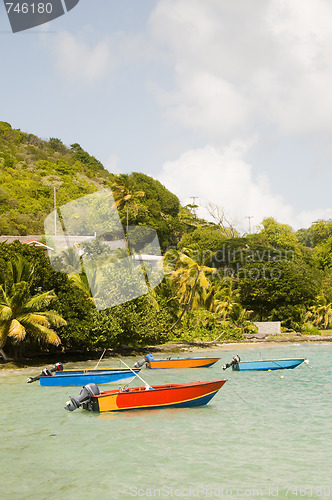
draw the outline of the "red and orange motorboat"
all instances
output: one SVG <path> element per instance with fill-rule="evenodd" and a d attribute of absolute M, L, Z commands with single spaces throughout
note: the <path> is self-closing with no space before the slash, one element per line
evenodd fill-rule
<path fill-rule="evenodd" d="M 207 404 L 215 395 L 227 380 L 214 380 L 216 381 L 196 382 L 177 384 L 171 384 L 150 386 L 147 384 L 141 387 L 125 388 L 100 392 L 97 385 L 92 383 L 84 386 L 79 396 L 75 398 L 71 397 L 66 404 L 65 409 L 71 411 L 75 410 L 81 406 L 88 411 L 100 412 L 121 411 L 125 410 L 167 408 L 199 406 Z"/>
<path fill-rule="evenodd" d="M 163 369 L 186 368 L 197 368 L 208 367 L 212 365 L 217 362 L 221 358 L 217 357 L 213 358 L 214 357 L 174 357 L 155 359 L 152 354 L 148 353 L 144 358 L 144 359 L 135 363 L 135 368 L 139 368 L 145 363 L 147 368 L 152 369 Z"/>

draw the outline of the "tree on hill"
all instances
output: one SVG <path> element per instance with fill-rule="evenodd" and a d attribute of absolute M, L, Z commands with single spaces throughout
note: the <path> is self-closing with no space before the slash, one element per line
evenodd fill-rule
<path fill-rule="evenodd" d="M 135 183 L 137 189 L 144 191 L 145 195 L 143 203 L 147 203 L 152 202 L 151 212 L 154 218 L 161 214 L 166 214 L 175 217 L 178 215 L 180 207 L 179 199 L 167 189 L 157 180 L 143 173 L 133 172 L 131 175 Z"/>
<path fill-rule="evenodd" d="M 226 216 L 225 210 L 216 204 L 212 203 L 208 203 L 206 207 L 207 211 L 214 220 L 219 228 L 222 234 L 227 238 L 231 238 L 238 237 L 239 235 L 235 228 L 235 222 L 230 217 Z"/>
<path fill-rule="evenodd" d="M 136 224 L 148 226 L 157 231 L 161 247 L 165 249 L 172 245 L 176 245 L 185 230 L 185 226 L 179 221 L 180 204 L 179 199 L 172 193 L 163 186 L 160 182 L 145 174 L 134 172 L 130 175 L 133 177 L 135 184 L 137 190 L 142 190 L 146 195 L 141 199 L 139 205 L 139 212 L 136 218 Z"/>
<path fill-rule="evenodd" d="M 60 139 L 56 138 L 50 138 L 49 140 L 49 144 L 51 148 L 58 152 L 62 153 L 66 153 L 67 152 L 67 148 Z"/>
<path fill-rule="evenodd" d="M 295 250 L 299 245 L 298 240 L 294 231 L 291 226 L 277 222 L 273 217 L 268 217 L 263 219 L 262 224 L 262 230 L 258 233 L 261 238 L 276 249 L 282 249 L 284 250 L 291 249 Z"/>
<path fill-rule="evenodd" d="M 273 320 L 279 320 L 283 321 L 283 317 L 286 313 L 286 307 L 289 311 L 290 318 L 293 310 L 295 314 L 298 306 L 305 308 L 312 304 L 319 290 L 320 284 L 320 276 L 299 258 L 294 261 L 287 261 L 287 260 L 276 262 L 267 260 L 263 262 L 248 263 L 244 264 L 239 275 L 239 289 L 241 304 L 248 309 L 253 311 L 259 320 L 271 320 L 271 315 L 273 310 Z"/>
<path fill-rule="evenodd" d="M 310 229 L 312 244 L 313 248 L 317 245 L 322 243 L 330 237 L 332 236 L 332 222 L 331 220 L 327 221 L 319 220 L 311 225 Z"/>
<path fill-rule="evenodd" d="M 126 236 L 128 239 L 129 225 L 129 207 L 131 207 L 134 215 L 136 217 L 138 213 L 138 209 L 137 200 L 144 197 L 145 195 L 144 191 L 137 190 L 135 183 L 133 178 L 127 174 L 120 174 L 115 180 L 112 184 L 112 188 L 115 200 L 114 205 L 121 210 L 121 209 L 125 208 L 126 212 Z"/>
<path fill-rule="evenodd" d="M 178 248 L 198 248 L 202 250 L 211 251 L 211 253 L 217 250 L 222 247 L 227 240 L 223 234 L 221 234 L 220 230 L 216 225 L 210 226 L 209 225 L 198 227 L 193 231 L 189 233 L 185 233 L 182 238 L 178 245 Z"/>
<path fill-rule="evenodd" d="M 332 236 L 330 236 L 326 239 L 319 242 L 315 247 L 312 252 L 312 257 L 314 262 L 319 269 L 325 270 L 332 269 Z"/>
<path fill-rule="evenodd" d="M 71 145 L 71 149 L 73 157 L 77 160 L 78 160 L 83 164 L 90 168 L 92 171 L 99 172 L 105 171 L 105 170 L 101 162 L 94 157 L 90 155 L 85 151 L 83 149 L 78 143 L 75 143 Z"/>

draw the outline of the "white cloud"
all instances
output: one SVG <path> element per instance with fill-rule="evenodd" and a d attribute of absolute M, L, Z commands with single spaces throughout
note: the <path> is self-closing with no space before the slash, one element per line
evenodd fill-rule
<path fill-rule="evenodd" d="M 332 34 L 330 23 L 332 16 L 332 3 L 328 0 L 268 0 L 264 2 L 257 0 L 232 2 L 216 0 L 160 0 L 150 19 L 150 27 L 152 35 L 158 44 L 168 51 L 174 67 L 174 87 L 167 91 L 159 81 L 159 92 L 154 90 L 164 107 L 165 116 L 175 124 L 203 133 L 206 140 L 228 140 L 232 134 L 245 136 L 254 127 L 260 127 L 263 135 L 265 126 L 272 126 L 282 134 L 329 133 L 332 126 L 332 70 L 330 62 L 332 55 Z"/>
<path fill-rule="evenodd" d="M 229 216 L 237 221 L 239 230 L 243 230 L 248 227 L 247 216 L 252 216 L 251 225 L 258 225 L 264 217 L 274 216 L 279 222 L 291 224 L 294 228 L 307 227 L 317 218 L 327 218 L 332 216 L 332 210 L 319 210 L 305 212 L 297 214 L 292 206 L 285 203 L 281 196 L 273 193 L 266 175 L 254 178 L 251 165 L 244 159 L 251 145 L 250 143 L 234 142 L 225 148 L 220 149 L 210 146 L 195 150 L 188 151 L 175 160 L 166 162 L 163 166 L 159 179 L 166 187 L 179 196 L 183 204 L 192 203 L 191 196 L 199 196 L 196 202 L 200 207 L 198 214 L 205 218 L 209 218 L 205 209 L 206 203 L 213 203 L 224 209 Z"/>
<path fill-rule="evenodd" d="M 139 34 L 125 33 L 120 31 L 104 36 L 96 42 L 101 37 L 90 29 L 86 29 L 78 34 L 74 34 L 66 32 L 61 32 L 51 43 L 57 69 L 62 77 L 69 81 L 82 83 L 93 84 L 103 79 L 110 74 L 121 68 L 135 64 L 141 64 L 154 57 L 154 47 L 148 46 L 145 37 Z"/>
<path fill-rule="evenodd" d="M 118 155 L 114 153 L 109 156 L 104 163 L 104 167 L 111 173 L 116 174 L 122 173 L 121 169 L 119 167 L 119 160 L 120 160 Z"/>
<path fill-rule="evenodd" d="M 308 193 L 311 173 L 315 171 L 315 187 L 317 183 L 317 165 L 321 163 L 326 185 L 322 188 L 328 193 L 328 178 L 331 152 L 328 147 L 332 126 L 332 31 L 329 23 L 332 18 L 332 2 L 328 0 L 258 0 L 230 2 L 226 0 L 160 0 L 150 18 L 150 33 L 173 67 L 173 79 L 166 84 L 160 80 L 150 87 L 162 108 L 164 119 L 172 129 L 179 131 L 184 128 L 190 131 L 194 146 L 175 160 L 165 163 L 159 179 L 169 188 L 175 191 L 184 203 L 190 203 L 190 196 L 199 196 L 201 205 L 209 201 L 219 204 L 246 226 L 245 216 L 253 215 L 256 225 L 266 216 L 271 216 L 296 228 L 309 226 L 314 219 L 332 217 L 331 209 L 318 209 L 321 198 L 314 192 L 308 200 L 313 210 L 295 210 L 296 205 L 303 207 L 303 193 Z M 258 176 L 253 173 L 263 167 L 267 173 L 272 168 L 279 170 L 270 173 L 280 192 L 292 193 L 289 204 L 271 187 L 268 174 Z M 250 163 L 246 151 L 251 137 L 255 137 L 255 147 L 250 153 Z M 199 150 L 196 144 L 207 144 Z M 307 161 L 300 163 L 304 153 Z"/>
<path fill-rule="evenodd" d="M 93 45 L 88 44 L 83 40 L 69 33 L 64 32 L 58 35 L 54 48 L 56 59 L 56 65 L 61 75 L 70 81 L 74 82 L 83 80 L 86 83 L 94 83 L 106 75 L 112 66 L 112 59 L 110 50 L 106 40 Z"/>
<path fill-rule="evenodd" d="M 218 139 L 221 135 L 229 137 L 233 131 L 238 129 L 245 120 L 248 106 L 246 99 L 241 95 L 233 85 L 222 79 L 218 78 L 211 73 L 196 71 L 188 75 L 185 67 L 177 68 L 177 74 L 179 86 L 177 90 L 173 92 L 166 92 L 154 87 L 155 96 L 159 102 L 165 109 L 165 115 L 170 123 L 176 123 L 187 128 L 201 131 L 212 139 L 214 138 Z"/>

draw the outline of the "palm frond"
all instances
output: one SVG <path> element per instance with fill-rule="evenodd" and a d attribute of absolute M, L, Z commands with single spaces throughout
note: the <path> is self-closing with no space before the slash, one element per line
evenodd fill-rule
<path fill-rule="evenodd" d="M 28 300 L 27 301 L 24 305 L 24 309 L 29 310 L 35 311 L 42 308 L 46 307 L 56 298 L 56 294 L 52 291 L 48 291 L 43 293 L 35 295 Z"/>
<path fill-rule="evenodd" d="M 68 275 L 68 277 L 75 285 L 78 288 L 83 292 L 89 297 L 91 297 L 91 291 L 89 282 L 86 274 L 84 273 L 79 273 L 81 274 L 76 273 L 72 273 Z"/>
<path fill-rule="evenodd" d="M 7 321 L 8 321 L 11 319 L 12 315 L 12 309 L 9 307 L 4 305 L 0 305 L 0 322 Z"/>
<path fill-rule="evenodd" d="M 11 322 L 10 321 L 6 321 L 4 322 L 0 322 L 0 348 L 1 348 L 5 345 L 7 338 L 10 325 Z"/>
<path fill-rule="evenodd" d="M 25 282 L 30 283 L 34 272 L 34 266 L 23 257 L 19 255 L 12 260 L 7 263 L 7 271 L 13 283 Z"/>
<path fill-rule="evenodd" d="M 40 316 L 45 318 L 51 325 L 55 327 L 59 327 L 66 326 L 67 322 L 57 311 L 51 310 L 52 311 L 48 311 L 41 313 L 39 313 Z"/>
<path fill-rule="evenodd" d="M 29 330 L 29 334 L 32 334 L 33 336 L 46 343 L 50 343 L 57 346 L 62 342 L 56 332 L 52 329 L 51 329 L 39 324 L 34 324 L 36 325 L 31 326 Z"/>
<path fill-rule="evenodd" d="M 29 296 L 29 292 L 30 286 L 27 282 L 21 281 L 23 282 L 15 283 L 13 284 L 10 297 L 8 294 L 8 304 L 13 308 L 11 309 L 16 309 L 15 305 L 23 305 L 28 298 Z"/>
<path fill-rule="evenodd" d="M 5 290 L 1 284 L 0 289 L 0 304 L 4 305 L 8 305 L 10 304 L 8 295 L 7 294 Z"/>
<path fill-rule="evenodd" d="M 16 341 L 21 341 L 25 338 L 26 334 L 26 331 L 24 327 L 20 322 L 15 319 L 13 319 L 10 324 L 8 334 L 9 337 L 14 337 Z"/>
<path fill-rule="evenodd" d="M 21 323 L 26 325 L 27 327 L 31 325 L 39 324 L 49 328 L 51 325 L 47 318 L 42 314 L 40 313 L 29 313 L 18 317 L 18 319 Z"/>
<path fill-rule="evenodd" d="M 204 273 L 200 273 L 199 276 L 199 283 L 202 288 L 206 290 L 209 286 L 209 282 Z"/>

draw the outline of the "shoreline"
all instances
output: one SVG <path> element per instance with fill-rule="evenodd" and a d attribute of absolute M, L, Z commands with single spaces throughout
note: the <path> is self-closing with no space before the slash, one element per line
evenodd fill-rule
<path fill-rule="evenodd" d="M 103 359 L 115 360 L 121 357 L 136 357 L 143 356 L 149 352 L 158 353 L 167 353 L 196 352 L 209 350 L 212 351 L 228 351 L 239 350 L 243 351 L 247 349 L 258 348 L 271 348 L 279 346 L 301 345 L 311 345 L 332 344 L 332 336 L 323 335 L 319 336 L 302 336 L 298 335 L 284 335 L 284 338 L 254 338 L 236 342 L 228 341 L 220 342 L 220 341 L 208 343 L 200 342 L 183 342 L 163 344 L 155 346 L 150 346 L 139 348 L 135 348 L 128 346 L 124 346 L 119 350 L 108 349 L 104 355 Z M 101 353 L 98 351 L 81 353 L 61 353 L 57 358 L 55 354 L 42 355 L 34 358 L 27 358 L 20 361 L 16 360 L 12 360 L 7 363 L 0 363 L 0 375 L 6 375 L 12 373 L 19 372 L 32 367 L 38 367 L 60 361 L 64 363 L 70 363 L 99 360 Z"/>
<path fill-rule="evenodd" d="M 305 340 L 299 341 L 298 339 L 281 341 L 270 340 L 268 341 L 262 341 L 258 340 L 249 342 L 237 342 L 217 343 L 209 345 L 194 345 L 181 343 L 177 344 L 173 344 L 178 352 L 178 350 L 186 351 L 191 350 L 195 351 L 204 350 L 225 350 L 225 351 L 237 349 L 242 350 L 248 349 L 252 347 L 258 347 L 256 346 L 267 348 L 272 347 L 276 347 L 282 345 L 291 345 L 298 344 L 296 345 L 315 344 L 332 343 L 332 337 L 331 339 L 313 340 Z M 157 352 L 174 351 L 173 347 L 164 346 L 167 348 L 158 349 L 158 347 L 154 350 Z"/>

